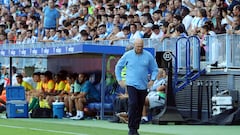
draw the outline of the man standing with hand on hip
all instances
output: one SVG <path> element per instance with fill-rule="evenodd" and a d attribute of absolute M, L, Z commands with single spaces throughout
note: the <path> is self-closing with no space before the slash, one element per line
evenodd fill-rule
<path fill-rule="evenodd" d="M 128 124 L 129 130 L 128 135 L 139 135 L 138 131 L 141 119 L 141 115 L 146 95 L 147 95 L 147 88 L 150 88 L 153 84 L 153 83 L 157 76 L 158 72 L 158 67 L 155 59 L 152 55 L 152 54 L 145 50 L 143 50 L 143 46 L 144 44 L 143 40 L 139 38 L 135 40 L 134 45 L 134 49 L 127 52 L 120 58 L 116 66 L 115 67 L 115 71 L 116 77 L 118 82 L 121 87 L 127 87 L 127 90 L 129 95 L 128 106 L 129 106 L 128 111 Z M 121 77 L 121 73 L 122 69 L 125 65 L 126 67 L 126 82 L 123 81 Z M 148 79 L 148 74 L 151 74 L 150 81 Z"/>

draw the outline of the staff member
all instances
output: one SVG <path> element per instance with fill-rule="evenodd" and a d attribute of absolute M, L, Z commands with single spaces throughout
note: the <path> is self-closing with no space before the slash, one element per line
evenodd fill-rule
<path fill-rule="evenodd" d="M 129 108 L 128 113 L 128 124 L 129 130 L 128 135 L 139 135 L 138 131 L 141 119 L 141 115 L 146 95 L 147 95 L 147 88 L 150 88 L 153 84 L 154 80 L 155 80 L 158 73 L 158 67 L 156 61 L 152 55 L 147 51 L 143 49 L 144 42 L 141 38 L 137 38 L 134 43 L 134 50 L 131 50 L 125 53 L 120 59 L 117 64 L 115 68 L 115 72 L 116 76 L 118 82 L 121 87 L 127 87 L 127 89 L 129 96 L 128 104 Z M 126 67 L 126 81 L 124 82 L 121 77 L 121 72 L 124 67 L 125 65 Z M 148 80 L 148 75 L 150 72 L 151 76 L 149 83 Z"/>

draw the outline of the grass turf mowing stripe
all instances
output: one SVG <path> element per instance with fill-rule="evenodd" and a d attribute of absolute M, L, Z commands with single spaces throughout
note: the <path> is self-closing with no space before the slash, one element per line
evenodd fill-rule
<path fill-rule="evenodd" d="M 18 126 L 4 125 L 2 125 L 0 123 L 0 127 L 10 128 L 17 129 L 25 129 L 29 131 L 29 130 L 38 131 L 48 132 L 52 133 L 63 134 L 78 135 L 89 135 L 87 134 L 83 134 L 72 132 L 61 131 L 53 130 L 49 130 L 38 128 L 33 128 Z"/>
<path fill-rule="evenodd" d="M 21 132 L 25 132 L 25 134 L 20 134 L 23 135 L 41 135 L 35 130 L 34 129 L 35 133 L 32 133 L 32 130 L 29 128 L 35 128 L 47 130 L 52 130 L 64 132 L 72 132 L 81 134 L 96 135 L 126 135 L 128 131 L 127 132 L 128 129 L 126 124 L 113 124 L 106 121 L 90 120 L 76 121 L 61 119 L 62 120 L 56 119 L 0 119 L 0 124 L 3 125 L 19 126 L 20 127 L 25 126 L 23 127 L 28 127 L 28 129 L 18 129 L 18 130 L 17 134 Z M 155 133 L 143 131 L 139 131 L 141 135 L 171 135 L 169 134 Z M 10 135 L 15 134 L 12 132 L 8 132 L 9 129 L 5 129 L 0 127 L 0 131 L 3 131 L 4 135 Z M 30 130 L 27 133 L 26 130 Z M 44 131 L 44 135 L 47 133 L 45 132 Z M 85 126 L 84 122 L 85 123 L 87 124 Z M 97 126 L 101 126 L 102 127 L 97 127 Z M 53 134 L 55 133 L 51 133 L 51 135 Z M 68 134 L 67 134 L 65 135 L 70 135 Z M 118 127 L 117 129 L 115 128 Z"/>

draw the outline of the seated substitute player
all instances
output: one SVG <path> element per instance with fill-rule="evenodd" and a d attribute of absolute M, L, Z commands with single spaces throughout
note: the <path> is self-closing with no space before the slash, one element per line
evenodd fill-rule
<path fill-rule="evenodd" d="M 100 100 L 100 95 L 99 93 L 93 85 L 88 79 L 89 79 L 86 73 L 80 73 L 78 77 L 79 84 L 81 85 L 80 94 L 75 98 L 79 99 L 74 101 L 78 101 L 74 103 L 77 105 L 77 112 L 76 116 L 72 117 L 71 118 L 71 119 L 76 120 L 80 120 L 84 119 L 84 106 L 88 104 L 88 103 L 95 102 L 99 102 Z"/>
<path fill-rule="evenodd" d="M 147 115 L 148 117 L 147 111 L 148 113 L 148 109 L 152 109 L 156 107 L 161 107 L 165 105 L 165 101 L 166 97 L 165 90 L 167 82 L 167 75 L 165 70 L 161 68 L 160 67 L 157 78 L 154 82 L 153 86 L 151 87 L 149 92 L 145 99 L 145 103 L 143 109 L 141 123 L 144 124 L 150 121 L 148 119 Z"/>

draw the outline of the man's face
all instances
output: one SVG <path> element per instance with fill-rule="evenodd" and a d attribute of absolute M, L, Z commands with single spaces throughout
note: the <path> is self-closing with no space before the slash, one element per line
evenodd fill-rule
<path fill-rule="evenodd" d="M 16 77 L 16 79 L 19 85 L 20 84 L 22 83 L 22 78 L 20 77 Z"/>
<path fill-rule="evenodd" d="M 141 54 L 143 51 L 143 40 L 141 39 L 136 39 L 134 43 L 134 46 L 136 54 Z"/>
<path fill-rule="evenodd" d="M 78 79 L 79 83 L 82 84 L 84 83 L 85 79 L 84 75 L 83 74 L 79 74 Z"/>

